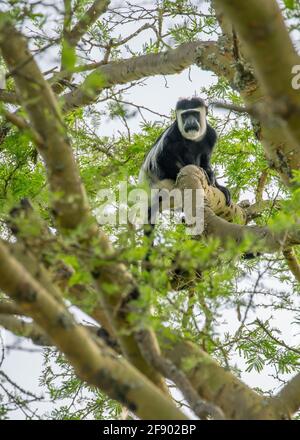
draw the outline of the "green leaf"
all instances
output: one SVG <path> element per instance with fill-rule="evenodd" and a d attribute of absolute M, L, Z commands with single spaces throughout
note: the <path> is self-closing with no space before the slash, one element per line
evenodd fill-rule
<path fill-rule="evenodd" d="M 84 85 L 86 92 L 92 95 L 90 96 L 93 96 L 95 92 L 99 91 L 98 90 L 103 88 L 106 84 L 106 79 L 102 72 L 96 71 L 95 71 L 86 78 Z"/>
<path fill-rule="evenodd" d="M 62 52 L 62 64 L 64 68 L 65 69 L 70 71 L 74 68 L 76 61 L 76 50 L 74 47 L 70 46 L 66 40 L 63 41 Z"/>
<path fill-rule="evenodd" d="M 295 7 L 295 0 L 284 0 L 285 6 L 289 9 L 294 9 Z"/>

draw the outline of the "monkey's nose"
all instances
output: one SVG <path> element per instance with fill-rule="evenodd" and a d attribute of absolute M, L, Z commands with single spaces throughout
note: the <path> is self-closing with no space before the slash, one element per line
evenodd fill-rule
<path fill-rule="evenodd" d="M 193 131 L 198 131 L 200 127 L 198 123 L 195 121 L 188 121 L 185 125 L 184 129 L 185 129 L 186 132 Z"/>

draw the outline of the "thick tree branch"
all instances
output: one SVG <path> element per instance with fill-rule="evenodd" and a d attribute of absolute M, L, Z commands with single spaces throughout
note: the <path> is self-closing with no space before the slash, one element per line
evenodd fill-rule
<path fill-rule="evenodd" d="M 276 397 L 281 403 L 289 412 L 291 414 L 293 414 L 300 409 L 300 373 L 287 383 Z"/>
<path fill-rule="evenodd" d="M 26 338 L 32 341 L 34 344 L 42 346 L 54 346 L 53 341 L 51 341 L 45 332 L 38 326 L 34 323 L 25 321 L 19 317 L 11 316 L 11 308 L 6 307 L 8 313 L 5 313 L 5 307 L 2 308 L 2 305 L 7 306 L 9 301 L 5 304 L 0 300 L 0 325 L 8 331 L 17 336 Z M 118 353 L 120 348 L 115 340 L 111 338 L 103 328 L 91 325 L 82 325 L 80 326 L 86 329 L 100 347 L 102 349 L 104 341 L 109 347 L 115 349 Z M 18 313 L 24 315 L 16 305 L 15 307 Z M 13 303 L 13 301 L 9 302 Z"/>
<path fill-rule="evenodd" d="M 34 344 L 42 346 L 49 346 L 49 339 L 41 329 L 35 324 L 31 322 L 27 322 L 19 318 L 10 315 L 0 314 L 0 326 L 1 326 L 12 333 L 18 336 L 30 339 Z"/>
<path fill-rule="evenodd" d="M 258 217 L 265 211 L 270 211 L 273 209 L 279 209 L 282 202 L 281 200 L 261 200 L 249 206 L 245 207 L 245 209 L 247 217 L 247 223 L 252 220 Z"/>
<path fill-rule="evenodd" d="M 85 329 L 75 323 L 73 318 L 63 305 L 59 304 L 38 282 L 34 280 L 10 254 L 4 245 L 0 242 L 0 288 L 18 304 L 25 314 L 29 316 L 40 326 L 53 342 L 65 355 L 74 368 L 79 377 L 90 384 L 100 388 L 113 399 L 117 400 L 126 406 L 140 417 L 146 419 L 155 419 L 178 420 L 186 418 L 163 393 L 126 361 L 118 356 L 103 343 L 102 351 Z"/>
<path fill-rule="evenodd" d="M 23 199 L 20 204 L 11 210 L 11 218 L 9 224 L 10 228 L 18 239 L 18 241 L 9 245 L 12 254 L 27 270 L 52 296 L 62 303 L 63 295 L 61 289 L 65 290 L 67 282 L 72 273 L 63 263 L 57 262 L 49 267 L 48 261 L 51 255 L 54 256 L 62 244 L 57 236 L 52 235 L 48 227 L 35 212 L 27 199 Z M 96 301 L 89 313 L 107 332 L 111 337 L 116 338 L 117 330 L 126 325 L 126 333 L 128 333 L 128 324 L 124 323 L 124 319 L 119 319 L 116 313 L 117 307 L 120 300 L 118 294 L 114 303 L 113 295 L 109 294 L 108 305 L 103 305 L 100 300 Z M 144 360 L 140 358 L 139 354 L 131 340 L 130 334 L 120 337 L 123 348 L 134 364 L 140 367 L 141 371 L 148 375 L 166 391 L 167 389 L 159 374 L 156 374 L 152 367 L 148 367 Z M 132 285 L 126 286 L 126 283 L 130 283 L 133 281 L 124 273 L 124 267 L 113 263 L 114 270 L 109 278 L 109 265 L 106 263 L 106 270 L 97 282 L 99 290 L 103 290 L 102 283 L 105 276 L 105 284 L 108 290 L 114 281 L 114 286 L 117 286 L 119 280 L 122 293 L 126 291 L 126 287 L 132 289 Z M 87 286 L 83 290 L 80 285 L 69 288 L 69 296 L 79 302 L 88 296 L 89 290 L 89 286 Z M 119 326 L 115 328 L 111 316 L 118 320 Z M 109 307 L 109 313 L 106 312 Z"/>
<path fill-rule="evenodd" d="M 203 189 L 207 203 L 204 209 L 204 234 L 218 238 L 224 246 L 228 241 L 234 241 L 239 245 L 246 237 L 251 238 L 252 244 L 247 252 L 264 252 L 271 253 L 286 249 L 295 244 L 300 244 L 300 228 L 296 226 L 279 233 L 274 233 L 268 227 L 250 226 L 245 225 L 247 218 L 247 211 L 242 208 L 238 205 L 225 206 L 225 197 L 218 189 L 208 185 L 205 173 L 199 168 L 193 165 L 183 167 L 178 176 L 176 185 L 180 190 L 189 189 Z M 242 224 L 231 223 L 238 220 Z"/>
<path fill-rule="evenodd" d="M 260 112 L 256 117 L 252 117 L 252 122 L 256 137 L 262 142 L 270 168 L 276 170 L 285 184 L 290 186 L 291 180 L 292 168 L 297 170 L 300 166 L 300 155 L 294 154 L 296 144 L 286 132 L 286 128 L 285 123 L 279 117 L 274 115 L 270 110 L 272 106 L 266 96 L 267 95 L 251 72 L 249 72 L 250 65 L 244 50 L 243 43 L 238 37 L 233 26 L 232 21 L 228 15 L 223 13 L 222 2 L 214 0 L 212 2 L 216 12 L 216 16 L 223 31 L 222 41 L 226 42 L 225 46 L 227 52 L 232 53 L 232 69 L 235 71 L 233 83 L 224 70 L 224 75 L 232 84 L 234 89 L 238 90 L 246 105 L 246 108 Z M 293 157 L 293 163 L 289 163 L 288 158 L 290 152 Z M 237 56 L 236 46 L 238 46 L 238 58 Z"/>
<path fill-rule="evenodd" d="M 227 418 L 236 420 L 239 419 L 257 420 L 268 419 L 284 419 L 289 418 L 289 414 L 279 400 L 276 401 L 260 396 L 243 383 L 231 373 L 218 365 L 209 355 L 200 349 L 193 343 L 184 341 L 180 342 L 175 342 L 170 340 L 164 342 L 161 346 L 163 354 L 168 358 L 180 369 L 184 372 L 201 397 L 206 400 L 213 403 L 222 409 Z"/>
<path fill-rule="evenodd" d="M 206 419 L 210 416 L 216 419 L 224 419 L 224 415 L 220 409 L 209 403 L 202 400 L 189 381 L 183 372 L 179 369 L 168 359 L 161 355 L 160 351 L 158 346 L 154 346 L 151 336 L 147 330 L 140 330 L 135 334 L 142 352 L 145 357 L 150 364 L 155 366 L 163 375 L 174 382 L 177 387 L 178 387 L 196 415 L 201 419 Z"/>
<path fill-rule="evenodd" d="M 242 8 L 239 0 L 215 0 L 216 4 L 225 14 L 233 24 L 242 41 L 244 50 L 249 59 L 253 63 L 256 75 L 265 96 L 264 100 L 269 110 L 274 116 L 273 125 L 279 125 L 287 144 L 278 146 L 277 161 L 281 163 L 282 172 L 286 175 L 285 181 L 288 182 L 293 169 L 299 169 L 300 163 L 300 127 L 299 123 L 300 111 L 300 94 L 292 88 L 292 66 L 300 64 L 300 59 L 294 48 L 280 11 L 278 3 L 274 0 L 267 0 L 263 2 L 259 0 L 251 0 L 243 3 Z M 285 121 L 280 123 L 280 118 Z"/>
<path fill-rule="evenodd" d="M 64 111 L 70 111 L 74 108 L 91 104 L 95 101 L 103 89 L 111 87 L 118 84 L 123 84 L 143 78 L 156 75 L 166 75 L 178 73 L 193 64 L 196 63 L 206 69 L 221 72 L 233 72 L 230 63 L 230 57 L 226 54 L 221 53 L 216 42 L 211 41 L 203 42 L 197 42 L 183 43 L 176 48 L 161 53 L 138 56 L 123 60 L 107 64 L 98 68 L 87 77 L 81 86 L 73 91 L 63 95 Z"/>

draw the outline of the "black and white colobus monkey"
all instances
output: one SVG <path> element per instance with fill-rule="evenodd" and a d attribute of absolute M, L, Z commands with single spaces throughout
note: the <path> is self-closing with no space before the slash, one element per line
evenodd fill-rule
<path fill-rule="evenodd" d="M 165 130 L 155 143 L 147 155 L 141 168 L 139 179 L 140 182 L 147 181 L 151 188 L 160 188 L 159 182 L 167 179 L 175 182 L 180 169 L 187 165 L 195 165 L 204 169 L 208 178 L 209 184 L 216 187 L 224 193 L 227 205 L 231 205 L 231 197 L 228 189 L 218 184 L 211 166 L 211 157 L 217 138 L 216 132 L 207 122 L 207 107 L 202 99 L 197 97 L 189 99 L 181 99 L 177 102 L 176 109 L 176 119 L 170 127 Z M 151 206 L 148 215 L 148 222 L 152 224 L 151 217 L 153 220 L 153 211 L 151 216 Z"/>

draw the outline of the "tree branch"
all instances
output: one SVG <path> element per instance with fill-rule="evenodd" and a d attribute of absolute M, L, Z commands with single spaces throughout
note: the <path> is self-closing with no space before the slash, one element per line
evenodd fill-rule
<path fill-rule="evenodd" d="M 278 160 L 285 161 L 286 172 L 291 178 L 293 169 L 299 169 L 300 161 L 300 127 L 299 123 L 300 111 L 300 94 L 292 88 L 292 79 L 291 72 L 294 65 L 300 64 L 300 58 L 295 51 L 278 4 L 275 0 L 262 1 L 258 0 L 252 0 L 243 3 L 243 8 L 238 0 L 216 0 L 215 3 L 222 9 L 234 26 L 242 40 L 244 49 L 249 59 L 253 63 L 256 75 L 262 88 L 262 92 L 266 95 L 265 100 L 268 104 L 269 111 L 276 117 L 285 121 L 286 127 L 284 123 L 279 123 L 281 131 L 285 134 L 285 138 L 291 146 L 283 145 L 278 151 Z"/>
<path fill-rule="evenodd" d="M 173 340 L 166 340 L 161 345 L 163 354 L 168 358 L 180 369 L 184 372 L 193 386 L 202 398 L 216 405 L 221 408 L 228 419 L 245 419 L 249 420 L 282 419 L 289 418 L 289 415 L 278 400 L 269 399 L 259 395 L 252 390 L 227 370 L 221 367 L 206 353 L 200 349 L 195 344 L 186 341 L 176 342 Z"/>
<path fill-rule="evenodd" d="M 75 47 L 84 35 L 102 14 L 106 12 L 111 0 L 95 0 L 91 6 L 84 14 L 81 18 L 71 30 L 65 32 L 64 37 L 67 39 L 68 43 L 71 47 Z"/>
<path fill-rule="evenodd" d="M 64 105 L 64 111 L 70 111 L 74 108 L 91 104 L 95 101 L 103 89 L 112 87 L 117 84 L 123 84 L 143 78 L 156 75 L 165 75 L 178 73 L 195 63 L 199 64 L 209 70 L 211 67 L 214 71 L 231 70 L 230 61 L 227 55 L 220 53 L 217 43 L 212 41 L 198 42 L 183 43 L 176 48 L 161 53 L 138 56 L 127 59 L 114 62 L 99 67 L 87 77 L 81 86 L 73 91 L 66 94 L 62 97 Z"/>
<path fill-rule="evenodd" d="M 80 238 L 77 234 L 76 239 L 86 251 L 86 257 L 83 263 L 92 274 L 96 287 L 99 292 L 104 312 L 112 323 L 123 351 L 132 362 L 136 366 L 163 390 L 167 393 L 167 388 L 162 377 L 146 363 L 131 332 L 131 327 L 126 314 L 122 308 L 124 298 L 135 298 L 139 293 L 135 283 L 123 264 L 117 264 L 112 260 L 113 248 L 108 238 L 99 228 L 90 211 L 86 194 L 81 181 L 69 139 L 61 117 L 56 99 L 49 85 L 45 80 L 33 57 L 29 56 L 29 51 L 25 39 L 12 25 L 6 14 L 0 14 L 0 46 L 4 59 L 13 75 L 23 103 L 29 115 L 30 120 L 34 128 L 43 140 L 43 148 L 36 145 L 45 162 L 48 174 L 48 178 L 53 196 L 53 211 L 60 231 L 65 233 L 80 226 Z M 102 258 L 98 264 L 99 256 L 94 254 L 94 247 L 102 250 Z M 112 261 L 103 263 L 104 258 L 109 256 Z M 22 65 L 22 72 L 16 67 Z"/>
<path fill-rule="evenodd" d="M 287 383 L 276 397 L 284 407 L 288 410 L 290 414 L 293 414 L 300 409 L 300 373 Z"/>
<path fill-rule="evenodd" d="M 88 207 L 85 193 L 81 183 L 69 140 L 65 134 L 65 130 L 55 98 L 51 89 L 43 77 L 34 59 L 29 56 L 27 45 L 23 37 L 11 24 L 7 16 L 1 13 L 0 44 L 3 57 L 13 75 L 23 103 L 28 113 L 34 129 L 42 140 L 43 148 L 38 149 L 44 159 L 47 167 L 49 181 L 52 192 L 58 194 L 54 206 L 58 221 L 63 228 L 75 228 L 82 219 L 88 215 Z M 20 65 L 24 66 L 20 70 L 15 68 Z"/>
<path fill-rule="evenodd" d="M 35 344 L 41 346 L 47 346 L 51 345 L 49 339 L 41 329 L 35 324 L 31 322 L 26 322 L 23 320 L 10 315 L 0 314 L 0 326 L 1 326 L 12 333 L 20 337 L 28 338 Z"/>
<path fill-rule="evenodd" d="M 15 113 L 13 113 L 9 112 L 5 110 L 4 109 L 3 114 L 6 120 L 21 130 L 28 130 L 31 136 L 34 143 L 40 147 L 43 147 L 43 140 L 39 134 L 35 131 L 25 119 L 19 116 Z"/>
<path fill-rule="evenodd" d="M 25 314 L 31 317 L 44 331 L 54 343 L 65 355 L 74 368 L 78 376 L 90 384 L 100 388 L 109 396 L 123 404 L 140 417 L 146 419 L 152 419 L 181 420 L 186 418 L 165 395 L 138 371 L 104 344 L 101 351 L 85 328 L 76 324 L 73 318 L 63 305 L 58 303 L 38 282 L 34 280 L 10 254 L 4 245 L 0 242 L 0 288 L 9 296 L 16 301 Z"/>
<path fill-rule="evenodd" d="M 21 314 L 21 310 L 20 309 L 16 303 L 10 300 L 4 299 L 0 299 L 0 314 L 17 315 Z"/>
<path fill-rule="evenodd" d="M 5 102 L 3 103 L 14 104 L 18 104 L 19 102 L 18 96 L 15 93 L 0 89 L 0 101 Z"/>
<path fill-rule="evenodd" d="M 206 419 L 210 416 L 216 419 L 224 419 L 224 414 L 220 409 L 209 403 L 202 400 L 189 381 L 183 372 L 179 369 L 168 359 L 161 355 L 160 351 L 158 346 L 154 346 L 151 336 L 147 330 L 141 330 L 136 333 L 136 337 L 139 343 L 140 348 L 147 361 L 161 372 L 166 377 L 174 382 L 177 387 L 181 390 L 185 398 L 190 405 L 195 414 L 201 419 Z"/>
<path fill-rule="evenodd" d="M 300 283 L 300 264 L 295 252 L 292 248 L 288 248 L 283 251 L 283 254 L 285 258 L 287 263 L 290 270 L 293 274 L 296 280 Z"/>
<path fill-rule="evenodd" d="M 300 228 L 295 226 L 278 233 L 273 233 L 268 227 L 250 226 L 245 225 L 247 218 L 247 211 L 239 206 L 234 204 L 229 207 L 225 206 L 225 198 L 222 192 L 214 187 L 208 185 L 207 179 L 203 170 L 193 165 L 189 165 L 181 169 L 177 179 L 176 185 L 180 190 L 189 189 L 203 189 L 207 202 L 204 208 L 204 234 L 218 238 L 222 244 L 226 245 L 226 242 L 232 240 L 239 244 L 247 237 L 251 239 L 252 244 L 247 252 L 251 253 L 260 252 L 264 252 L 271 253 L 285 249 L 296 244 L 300 244 Z M 242 224 L 231 223 L 238 220 Z"/>
<path fill-rule="evenodd" d="M 66 45 L 66 49 L 69 50 L 73 48 L 74 50 L 81 39 L 88 30 L 94 24 L 101 14 L 105 13 L 111 0 L 96 0 L 72 29 L 70 29 L 72 16 L 71 6 L 71 2 L 65 0 L 65 9 L 63 33 L 63 44 Z M 67 69 L 62 75 L 65 67 L 62 60 L 60 72 L 51 79 L 53 92 L 60 94 L 63 91 L 67 82 L 71 80 L 72 76 L 72 72 Z"/>

